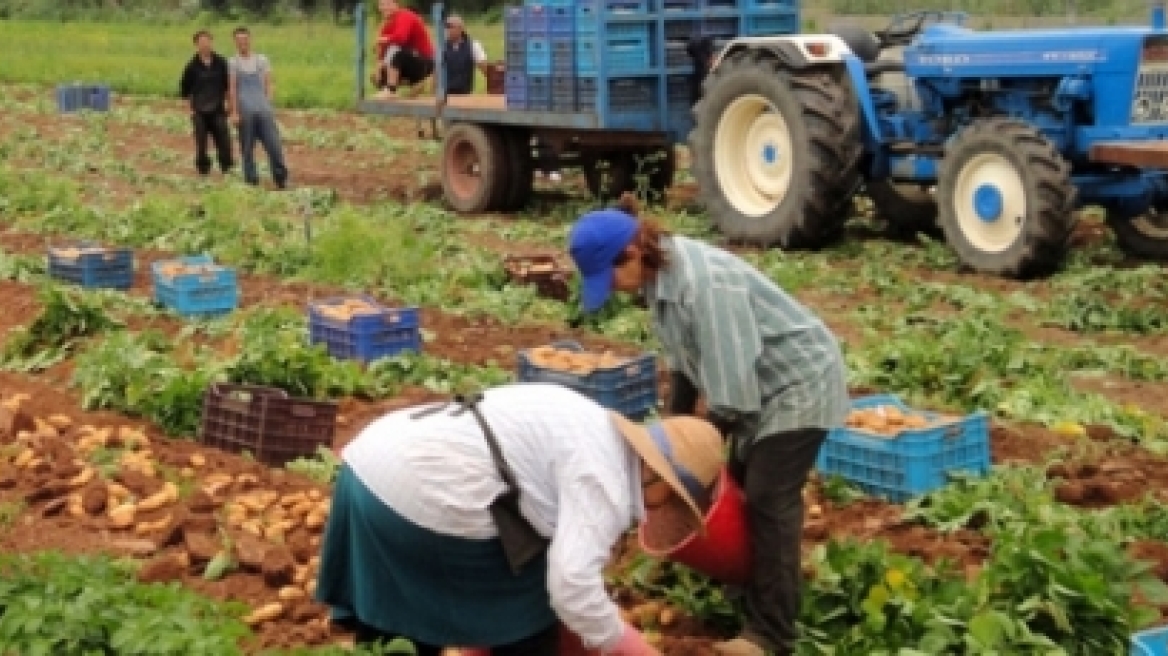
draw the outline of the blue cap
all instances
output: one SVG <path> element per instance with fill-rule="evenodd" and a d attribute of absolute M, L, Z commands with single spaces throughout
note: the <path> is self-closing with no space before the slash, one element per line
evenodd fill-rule
<path fill-rule="evenodd" d="M 617 258 L 632 241 L 638 230 L 638 221 L 620 209 L 606 209 L 587 213 L 574 224 L 569 235 L 569 251 L 582 278 L 582 304 L 584 312 L 594 312 L 604 305 L 611 293 L 613 284 L 614 263 Z"/>

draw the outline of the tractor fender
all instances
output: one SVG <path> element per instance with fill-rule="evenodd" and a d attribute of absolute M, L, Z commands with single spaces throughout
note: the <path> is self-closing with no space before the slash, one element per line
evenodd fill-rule
<path fill-rule="evenodd" d="M 803 35 L 751 37 L 737 38 L 729 41 L 715 57 L 711 63 L 710 71 L 714 70 L 727 57 L 738 52 L 763 50 L 773 55 L 788 68 L 800 70 L 813 66 L 826 64 L 843 65 L 844 56 L 853 54 L 847 44 L 838 36 L 829 34 L 813 35 Z"/>

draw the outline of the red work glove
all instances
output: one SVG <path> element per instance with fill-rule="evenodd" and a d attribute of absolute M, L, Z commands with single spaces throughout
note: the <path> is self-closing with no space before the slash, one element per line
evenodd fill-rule
<path fill-rule="evenodd" d="M 626 624 L 624 633 L 620 641 L 611 650 L 607 652 L 607 656 L 660 656 L 659 650 L 648 643 L 640 632 L 630 625 Z"/>

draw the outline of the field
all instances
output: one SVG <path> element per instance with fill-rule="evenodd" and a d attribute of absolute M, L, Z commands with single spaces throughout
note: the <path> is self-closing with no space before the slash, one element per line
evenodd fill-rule
<path fill-rule="evenodd" d="M 454 216 L 438 202 L 437 143 L 416 138 L 414 124 L 335 112 L 352 94 L 342 31 L 314 25 L 334 58 L 308 58 L 292 41 L 306 26 L 273 28 L 282 38 L 256 44 L 287 70 L 280 102 L 303 108 L 280 113 L 294 190 L 246 188 L 236 177 L 194 176 L 188 121 L 176 100 L 119 94 L 111 114 L 57 115 L 50 81 L 106 78 L 126 92 L 168 94 L 189 38 L 184 30 L 117 27 L 102 33 L 70 24 L 79 59 L 30 57 L 0 98 L 0 462 L 0 654 L 77 653 L 111 644 L 120 654 L 330 653 L 348 638 L 324 625 L 325 609 L 306 600 L 334 460 L 327 450 L 281 469 L 196 444 L 205 388 L 215 380 L 268 386 L 339 403 L 335 450 L 382 412 L 465 388 L 513 379 L 517 351 L 566 337 L 626 356 L 656 349 L 644 311 L 628 300 L 575 326 L 575 306 L 507 281 L 501 262 L 509 254 L 561 253 L 568 224 L 594 204 L 573 175 L 557 186 L 539 183 L 532 205 L 522 215 Z M 854 394 L 893 393 L 920 409 L 990 413 L 993 472 L 901 506 L 870 498 L 836 479 L 817 479 L 809 488 L 804 654 L 1126 654 L 1130 634 L 1168 619 L 1168 287 L 1163 268 L 1124 259 L 1099 216 L 1083 216 L 1066 270 L 1041 282 L 1019 283 L 963 273 L 943 243 L 891 237 L 860 198 L 844 242 L 822 253 L 737 250 L 823 316 L 845 342 Z M 718 586 L 685 569 L 648 560 L 630 543 L 617 548 L 609 574 L 614 594 L 670 654 L 708 654 L 710 640 L 733 633 L 738 617 Z M 306 304 L 343 293 L 368 293 L 387 305 L 421 307 L 425 355 L 385 359 L 365 369 L 306 345 Z M 151 304 L 150 261 L 202 252 L 239 270 L 240 310 L 217 320 L 189 321 Z M 60 284 L 46 275 L 45 249 L 77 237 L 134 248 L 138 269 L 130 292 L 92 291 Z M 684 170 L 659 216 L 673 231 L 717 242 Z M 32 52 L 47 39 L 29 24 L 0 22 L 0 57 Z M 283 604 L 277 618 L 248 625 L 243 616 L 274 601 Z M 129 499 L 140 508 L 129 520 L 111 511 Z"/>

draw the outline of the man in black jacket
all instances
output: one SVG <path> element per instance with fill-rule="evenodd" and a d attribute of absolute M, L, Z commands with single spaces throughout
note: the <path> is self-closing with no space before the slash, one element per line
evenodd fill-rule
<path fill-rule="evenodd" d="M 233 167 L 233 160 L 230 129 L 226 118 L 229 114 L 228 101 L 229 72 L 226 59 L 212 50 L 212 35 L 204 29 L 194 34 L 196 53 L 185 67 L 180 84 L 180 95 L 189 102 L 194 132 L 196 151 L 195 165 L 201 175 L 208 175 L 212 166 L 207 150 L 208 135 L 213 138 L 220 168 L 225 174 Z"/>

